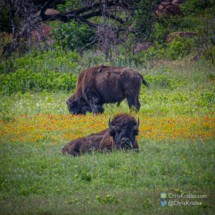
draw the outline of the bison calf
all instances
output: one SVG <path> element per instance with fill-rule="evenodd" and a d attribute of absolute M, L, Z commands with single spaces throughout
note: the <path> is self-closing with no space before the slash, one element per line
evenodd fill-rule
<path fill-rule="evenodd" d="M 63 147 L 62 152 L 64 154 L 74 155 L 74 156 L 82 154 L 80 153 L 85 153 L 92 150 L 96 150 L 101 151 L 105 149 L 110 150 L 115 149 L 113 148 L 120 149 L 127 149 L 131 150 L 133 149 L 138 150 L 138 144 L 136 138 L 137 134 L 138 136 L 139 119 L 138 118 L 138 123 L 135 119 L 135 118 L 127 114 L 118 114 L 113 118 L 112 122 L 108 121 L 109 128 L 94 134 L 94 133 L 82 138 L 79 138 L 70 142 L 66 145 Z"/>

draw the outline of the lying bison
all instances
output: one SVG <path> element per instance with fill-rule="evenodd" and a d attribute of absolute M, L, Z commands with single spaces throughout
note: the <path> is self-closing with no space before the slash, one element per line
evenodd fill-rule
<path fill-rule="evenodd" d="M 68 108 L 69 112 L 73 114 L 86 114 L 86 112 L 93 112 L 94 114 L 99 113 L 103 113 L 104 109 L 103 109 L 102 105 L 106 103 L 114 103 L 118 102 L 118 107 L 122 100 L 127 99 L 129 107 L 135 106 L 138 111 L 140 108 L 140 103 L 138 99 L 140 89 L 141 85 L 141 81 L 144 85 L 148 86 L 147 82 L 144 80 L 142 75 L 135 71 L 131 69 L 113 66 L 96 66 L 83 70 L 80 74 L 77 81 L 76 90 L 74 94 L 66 101 Z"/>
<path fill-rule="evenodd" d="M 135 119 L 135 118 L 126 114 L 118 114 L 113 118 L 112 122 L 108 121 L 109 127 L 109 128 L 94 134 L 93 133 L 85 137 L 81 138 L 79 138 L 70 142 L 66 145 L 63 147 L 62 152 L 64 154 L 74 155 L 75 156 L 92 150 L 96 150 L 101 151 L 105 149 L 110 150 L 115 149 L 113 148 L 120 149 L 128 149 L 132 150 L 133 149 L 138 150 L 138 144 L 135 136 L 138 136 L 139 118 L 137 123 Z"/>

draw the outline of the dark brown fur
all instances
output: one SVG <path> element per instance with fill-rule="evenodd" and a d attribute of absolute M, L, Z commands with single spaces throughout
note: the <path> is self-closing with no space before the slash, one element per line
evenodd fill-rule
<path fill-rule="evenodd" d="M 134 133 L 130 134 L 133 128 L 133 126 L 137 125 L 135 118 L 130 116 L 126 114 L 117 114 L 119 115 L 115 116 L 111 123 L 117 130 L 112 130 L 108 128 L 97 133 L 93 133 L 85 137 L 81 138 L 79 138 L 70 142 L 66 145 L 63 147 L 62 152 L 63 154 L 67 154 L 75 156 L 94 150 L 103 151 L 104 149 L 111 150 L 115 148 L 117 149 L 124 148 L 121 144 L 121 139 L 124 137 L 129 137 L 129 138 L 131 142 L 131 148 L 129 149 L 133 149 L 138 150 L 138 144 L 135 136 L 138 135 L 138 130 L 136 131 L 135 129 Z M 116 136 L 118 131 L 119 134 L 119 129 L 121 135 Z"/>
<path fill-rule="evenodd" d="M 141 85 L 141 81 L 144 85 L 148 86 L 142 75 L 135 71 L 131 69 L 113 66 L 97 66 L 95 67 L 91 67 L 82 71 L 79 75 L 76 87 L 75 93 L 66 102 L 68 106 L 69 111 L 74 114 L 86 114 L 87 111 L 95 113 L 102 113 L 104 110 L 102 105 L 106 103 L 118 103 L 118 105 L 126 98 L 128 102 L 129 107 L 135 106 L 138 111 L 140 107 L 140 103 L 138 98 Z M 97 72 L 99 68 L 101 68 L 101 72 Z"/>

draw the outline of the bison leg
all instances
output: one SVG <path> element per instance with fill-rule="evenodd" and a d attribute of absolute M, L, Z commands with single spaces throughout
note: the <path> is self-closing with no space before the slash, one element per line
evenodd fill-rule
<path fill-rule="evenodd" d="M 135 106 L 138 111 L 139 111 L 140 107 L 141 106 L 139 100 L 137 95 L 137 97 L 135 102 Z"/>
<path fill-rule="evenodd" d="M 85 94 L 90 104 L 90 106 L 92 110 L 92 111 L 94 114 L 99 113 L 103 113 L 104 111 L 104 110 L 101 103 L 100 98 L 97 92 L 94 91 L 94 92 L 91 90 L 88 91 L 87 89 L 85 92 Z"/>
<path fill-rule="evenodd" d="M 103 113 L 104 111 L 103 107 L 101 106 L 103 105 L 98 104 L 94 103 L 96 102 L 90 101 L 90 105 L 92 110 L 94 114 L 99 113 Z"/>
<path fill-rule="evenodd" d="M 81 110 L 81 113 L 84 115 L 86 115 L 86 112 L 92 112 L 92 110 L 90 106 L 83 106 Z"/>
<path fill-rule="evenodd" d="M 137 108 L 135 102 L 135 97 L 127 97 L 127 99 L 129 107 L 130 109 L 133 105 L 134 106 Z"/>
<path fill-rule="evenodd" d="M 71 141 L 70 143 L 63 147 L 62 152 L 63 154 L 67 154 L 75 156 L 79 156 L 80 154 L 80 144 L 78 144 L 78 140 L 74 140 L 76 141 Z"/>
<path fill-rule="evenodd" d="M 139 110 L 141 105 L 140 104 L 138 97 L 139 94 L 138 94 L 131 96 L 127 97 L 127 99 L 129 107 L 130 108 L 133 106 L 135 106 L 138 112 Z"/>

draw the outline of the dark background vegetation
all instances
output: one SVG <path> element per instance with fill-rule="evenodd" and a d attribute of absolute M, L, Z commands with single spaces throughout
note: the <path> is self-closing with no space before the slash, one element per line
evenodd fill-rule
<path fill-rule="evenodd" d="M 197 33 L 197 35 L 192 43 L 187 45 L 178 44 L 180 50 L 176 57 L 182 53 L 182 57 L 190 53 L 190 48 L 196 46 L 196 55 L 203 55 L 214 63 L 214 1 L 210 0 L 201 1 L 193 0 L 189 1 L 183 0 L 170 1 L 158 0 L 151 0 L 143 1 L 139 0 L 121 1 L 94 1 L 90 0 L 80 1 L 57 1 L 53 0 L 45 1 L 9 0 L 11 1 L 3 1 L 0 6 L 1 31 L 2 36 L 6 34 L 11 34 L 11 38 L 10 42 L 6 41 L 2 37 L 1 47 L 1 52 L 3 56 L 8 57 L 13 53 L 25 54 L 28 50 L 30 56 L 35 43 L 38 39 L 35 34 L 41 35 L 37 48 L 49 50 L 51 47 L 47 45 L 47 33 L 44 24 L 53 27 L 52 36 L 54 43 L 52 47 L 58 45 L 72 50 L 78 49 L 80 53 L 85 49 L 90 48 L 94 45 L 97 50 L 100 49 L 104 52 L 106 61 L 119 53 L 124 53 L 129 60 L 138 60 L 138 56 L 134 54 L 135 48 L 138 44 L 148 42 L 161 44 L 163 48 L 167 48 L 165 38 L 169 33 L 178 32 L 186 32 L 191 31 Z M 57 10 L 48 11 L 51 8 Z M 162 10 L 161 4 L 164 5 Z"/>

